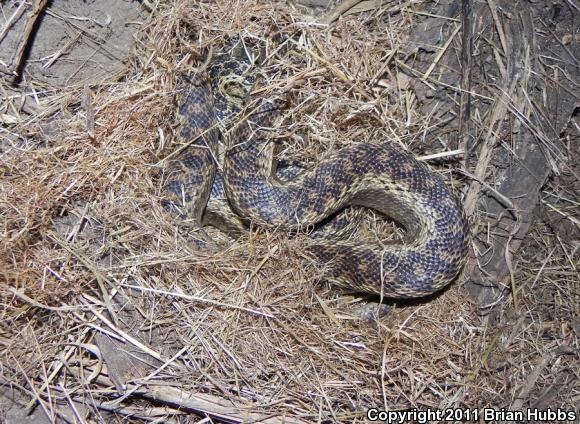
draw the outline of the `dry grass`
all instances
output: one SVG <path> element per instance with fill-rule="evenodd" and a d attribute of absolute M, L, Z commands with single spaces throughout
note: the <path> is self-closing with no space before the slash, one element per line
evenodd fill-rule
<path fill-rule="evenodd" d="M 236 7 L 180 2 L 163 5 L 141 31 L 126 70 L 120 79 L 94 82 L 88 95 L 84 87 L 44 88 L 37 116 L 24 116 L 4 132 L 0 205 L 1 379 L 20 401 L 38 400 L 41 408 L 54 414 L 94 412 L 85 422 L 104 420 L 151 420 L 169 413 L 178 422 L 185 419 L 177 409 L 153 407 L 142 399 L 163 399 L 153 390 L 177 388 L 200 400 L 205 394 L 229 401 L 228 407 L 252 408 L 255 413 L 287 416 L 308 421 L 363 422 L 366 409 L 475 407 L 520 408 L 539 402 L 546 393 L 555 393 L 547 405 L 573 409 L 578 401 L 578 307 L 577 252 L 540 225 L 534 226 L 529 247 L 515 263 L 519 303 L 517 310 L 506 305 L 496 325 L 487 324 L 463 287 L 463 279 L 429 302 L 403 305 L 373 325 L 357 320 L 352 308 L 362 301 L 319 282 L 322 271 L 302 255 L 301 239 L 274 232 L 255 231 L 235 242 L 217 234 L 228 246 L 218 252 L 204 252 L 195 247 L 196 231 L 171 219 L 160 205 L 163 158 L 175 149 L 172 96 L 180 73 L 187 72 L 184 57 L 202 60 L 205 49 L 235 35 L 269 41 L 274 36 L 291 36 L 288 52 L 274 54 L 269 69 L 273 85 L 291 86 L 291 104 L 280 129 L 285 156 L 307 162 L 347 143 L 386 138 L 420 155 L 444 152 L 453 148 L 421 142 L 441 118 L 420 113 L 415 95 L 394 67 L 395 56 L 416 16 L 410 12 L 390 15 L 384 8 L 339 21 L 331 28 L 310 22 L 290 6 L 265 7 L 254 1 L 240 1 Z M 89 377 L 101 365 L 92 340 L 96 331 L 121 336 L 130 327 L 141 336 L 133 342 L 166 365 L 145 380 L 135 379 L 142 396 L 120 402 L 115 416 L 103 415 L 119 395 L 104 370 L 98 377 Z M 140 318 L 128 324 L 110 300 L 117 292 L 126 293 Z M 454 180 L 444 165 L 435 169 L 460 191 L 468 181 Z M 382 225 L 369 218 L 367 231 Z M 118 321 L 106 317 L 112 310 Z M 176 407 L 176 399 L 164 402 Z"/>

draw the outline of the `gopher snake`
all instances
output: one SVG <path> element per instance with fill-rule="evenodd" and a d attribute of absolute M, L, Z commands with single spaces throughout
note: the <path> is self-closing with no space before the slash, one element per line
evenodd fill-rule
<path fill-rule="evenodd" d="M 446 286 L 457 276 L 463 264 L 467 249 L 467 222 L 460 202 L 440 177 L 410 155 L 399 150 L 388 143 L 378 144 L 365 143 L 344 147 L 290 181 L 282 181 L 276 177 L 273 162 L 273 145 L 260 129 L 270 124 L 279 103 L 265 101 L 229 134 L 230 144 L 226 150 L 222 175 L 218 173 L 219 183 L 225 190 L 230 207 L 245 221 L 265 226 L 295 230 L 316 224 L 349 206 L 360 206 L 371 208 L 403 225 L 406 230 L 405 241 L 400 244 L 381 244 L 363 243 L 332 238 L 314 239 L 308 245 L 308 252 L 327 269 L 326 280 L 355 291 L 381 295 L 392 298 L 413 298 L 428 295 Z M 215 104 L 224 101 L 222 96 L 215 97 L 219 79 L 229 72 L 227 62 L 217 60 L 209 74 L 195 80 L 183 91 L 178 112 L 181 128 L 179 136 L 190 144 L 170 164 L 167 191 L 173 194 L 173 204 L 181 204 L 199 226 L 208 221 L 206 209 L 216 174 L 216 159 L 220 154 L 220 134 Z M 242 87 L 253 84 L 253 80 L 238 69 Z"/>

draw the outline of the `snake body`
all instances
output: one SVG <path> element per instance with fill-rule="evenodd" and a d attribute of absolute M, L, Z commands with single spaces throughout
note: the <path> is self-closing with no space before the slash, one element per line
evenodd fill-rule
<path fill-rule="evenodd" d="M 458 275 L 466 257 L 468 234 L 467 222 L 461 203 L 440 177 L 410 155 L 387 143 L 363 143 L 345 147 L 288 181 L 282 181 L 276 174 L 273 159 L 274 148 L 263 128 L 269 126 L 281 103 L 273 101 L 265 101 L 230 133 L 229 144 L 224 156 L 223 173 L 218 173 L 218 182 L 232 210 L 245 221 L 266 227 L 298 230 L 317 225 L 350 206 L 360 206 L 372 209 L 402 224 L 407 232 L 402 243 L 388 244 L 316 237 L 307 246 L 308 251 L 326 270 L 325 279 L 347 289 L 401 299 L 421 297 L 435 292 L 447 285 Z M 216 175 L 216 158 L 219 154 L 220 133 L 215 103 L 216 78 L 214 74 L 213 88 L 209 77 L 198 78 L 183 93 L 178 111 L 181 126 L 180 137 L 190 143 L 170 165 L 167 189 L 185 212 L 201 225 Z M 221 71 L 224 65 L 216 65 Z"/>

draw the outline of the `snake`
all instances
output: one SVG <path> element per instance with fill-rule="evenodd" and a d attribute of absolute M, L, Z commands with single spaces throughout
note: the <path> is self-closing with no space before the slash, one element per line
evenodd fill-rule
<path fill-rule="evenodd" d="M 177 137 L 183 146 L 168 164 L 165 192 L 169 194 L 170 203 L 181 214 L 191 217 L 196 225 L 201 226 L 218 222 L 216 226 L 236 231 L 250 224 L 270 229 L 298 232 L 315 229 L 328 222 L 341 221 L 336 228 L 308 240 L 305 251 L 322 267 L 324 280 L 348 290 L 395 299 L 410 299 L 428 296 L 449 285 L 459 274 L 466 260 L 468 245 L 468 221 L 459 198 L 445 183 L 442 178 L 408 152 L 388 141 L 353 143 L 326 155 L 313 166 L 284 178 L 280 177 L 275 157 L 276 143 L 270 135 L 274 122 L 286 101 L 264 97 L 248 102 L 256 77 L 249 70 L 253 63 L 229 51 L 211 61 L 206 71 L 187 78 L 177 97 Z M 403 226 L 406 234 L 400 242 L 356 240 L 334 234 L 348 226 L 348 215 L 344 211 L 352 208 L 369 208 Z M 225 215 L 235 217 L 233 225 L 230 218 L 216 219 L 220 208 L 226 210 Z M 228 127 L 222 122 L 230 120 L 233 115 L 240 121 Z M 225 95 L 222 88 L 228 84 L 233 95 Z M 219 208 L 212 207 L 215 197 L 220 197 Z"/>

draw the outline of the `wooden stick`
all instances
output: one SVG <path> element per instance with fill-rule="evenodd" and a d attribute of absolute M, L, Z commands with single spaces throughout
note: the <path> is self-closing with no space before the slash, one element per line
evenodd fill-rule
<path fill-rule="evenodd" d="M 47 0 L 35 0 L 34 6 L 28 17 L 28 22 L 27 22 L 23 33 L 20 39 L 18 47 L 14 53 L 9 67 L 15 75 L 15 79 L 19 77 L 22 69 L 24 55 L 32 39 L 32 34 L 35 28 L 38 19 L 47 4 Z"/>
<path fill-rule="evenodd" d="M 473 45 L 473 9 L 471 0 L 462 0 L 462 45 L 461 58 L 460 105 L 458 131 L 458 146 L 462 147 L 466 153 L 464 157 L 464 169 L 469 162 L 470 145 L 469 141 L 471 94 L 470 95 L 471 83 L 472 55 Z"/>

